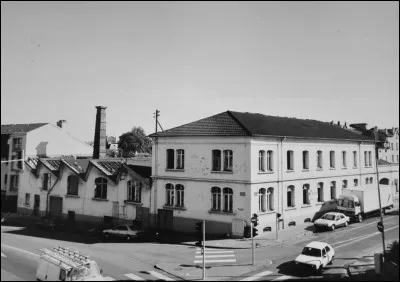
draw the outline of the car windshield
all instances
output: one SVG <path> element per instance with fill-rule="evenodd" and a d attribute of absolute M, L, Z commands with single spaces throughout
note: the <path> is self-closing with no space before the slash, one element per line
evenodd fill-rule
<path fill-rule="evenodd" d="M 319 249 L 309 247 L 305 247 L 302 252 L 303 255 L 317 257 L 321 257 L 321 250 Z"/>
<path fill-rule="evenodd" d="M 335 218 L 335 216 L 331 214 L 326 214 L 322 216 L 322 219 L 330 220 L 334 220 Z"/>
<path fill-rule="evenodd" d="M 352 200 L 345 198 L 343 199 L 339 199 L 338 205 L 346 208 L 352 208 L 354 207 L 354 203 L 353 200 Z"/>

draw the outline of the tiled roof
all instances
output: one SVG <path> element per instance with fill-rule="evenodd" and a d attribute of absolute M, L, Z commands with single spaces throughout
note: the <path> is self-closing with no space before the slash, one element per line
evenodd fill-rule
<path fill-rule="evenodd" d="M 204 119 L 180 126 L 155 134 L 151 134 L 150 137 L 197 136 L 273 136 L 303 138 L 330 139 L 349 140 L 353 140 L 374 141 L 370 138 L 331 124 L 327 122 L 323 122 L 315 120 L 290 118 L 286 117 L 271 116 L 255 113 L 227 111 Z"/>
<path fill-rule="evenodd" d="M 152 169 L 151 167 L 141 166 L 132 165 L 128 164 L 127 166 L 138 174 L 144 178 L 150 178 L 152 173 Z"/>
<path fill-rule="evenodd" d="M 70 167 L 78 173 L 81 174 L 85 173 L 88 165 L 89 163 L 89 159 L 73 159 L 69 158 L 67 159 L 63 159 Z"/>
<path fill-rule="evenodd" d="M 21 133 L 25 133 L 31 131 L 40 127 L 49 124 L 47 123 L 34 123 L 32 124 L 15 124 L 1 125 L 1 134 L 8 134 Z"/>
<path fill-rule="evenodd" d="M 92 160 L 92 163 L 96 165 L 97 169 L 98 168 L 108 176 L 115 176 L 122 165 L 122 162 L 120 161 L 114 161 L 103 160 L 95 159 L 97 160 Z"/>
<path fill-rule="evenodd" d="M 157 136 L 163 137 L 164 136 L 245 136 L 249 135 L 248 132 L 233 119 L 229 112 L 224 112 L 219 114 L 209 117 L 190 123 L 173 128 L 165 131 L 159 132 L 156 134 L 151 134 L 150 137 Z"/>

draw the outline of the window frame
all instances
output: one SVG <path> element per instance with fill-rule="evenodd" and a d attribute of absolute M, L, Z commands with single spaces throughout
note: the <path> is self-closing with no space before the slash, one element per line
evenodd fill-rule
<path fill-rule="evenodd" d="M 167 149 L 166 158 L 166 169 L 174 169 L 175 163 L 174 165 L 175 159 L 174 159 L 175 157 L 175 150 L 173 149 Z"/>
<path fill-rule="evenodd" d="M 323 182 L 319 182 L 318 184 L 317 182 L 317 202 L 320 203 L 324 202 L 324 189 L 323 184 L 324 184 Z"/>
<path fill-rule="evenodd" d="M 224 149 L 226 150 L 223 150 L 223 157 L 224 161 L 223 166 L 223 171 L 228 172 L 232 172 L 233 170 L 233 150 L 228 149 Z"/>
<path fill-rule="evenodd" d="M 233 213 L 233 189 L 228 187 L 224 187 L 222 192 L 223 194 L 223 212 L 228 213 Z"/>
<path fill-rule="evenodd" d="M 108 195 L 108 179 L 107 179 L 103 177 L 97 177 L 95 180 L 94 199 L 101 199 L 106 200 Z M 98 192 L 98 190 L 100 187 L 100 192 Z M 99 196 L 100 194 L 100 197 L 96 197 Z"/>
<path fill-rule="evenodd" d="M 212 152 L 212 171 L 217 172 L 221 171 L 222 167 L 222 151 L 218 149 L 213 149 Z"/>
<path fill-rule="evenodd" d="M 287 190 L 286 204 L 287 208 L 292 208 L 296 206 L 295 203 L 295 186 L 293 185 L 289 185 L 286 190 Z M 289 200 L 290 198 L 290 204 L 292 205 L 289 205 Z M 290 193 L 290 197 L 289 198 L 289 193 Z"/>
<path fill-rule="evenodd" d="M 215 186 L 211 188 L 212 200 L 212 206 L 211 210 L 214 211 L 221 211 L 222 205 L 222 198 L 221 200 L 222 189 L 219 187 Z"/>
<path fill-rule="evenodd" d="M 167 183 L 165 187 L 166 191 L 166 199 L 165 206 L 172 207 L 174 206 L 175 202 L 175 194 L 174 196 L 175 189 L 174 185 L 171 183 Z"/>
<path fill-rule="evenodd" d="M 303 158 L 303 170 L 309 170 L 309 151 L 307 150 L 303 150 L 302 154 Z M 288 155 L 287 157 L 289 157 Z"/>
<path fill-rule="evenodd" d="M 72 175 L 72 174 L 67 177 L 67 195 L 70 196 L 78 196 L 79 194 L 79 179 L 76 175 Z M 71 179 L 76 179 L 76 187 L 73 187 L 71 181 Z M 75 190 L 73 189 L 76 188 L 76 193 L 71 193 Z"/>
<path fill-rule="evenodd" d="M 293 150 L 287 150 L 287 170 L 290 171 L 294 171 L 294 154 Z"/>
<path fill-rule="evenodd" d="M 185 158 L 184 159 L 185 152 L 184 154 L 184 149 L 177 149 L 176 152 L 176 169 L 178 169 L 183 170 L 184 168 L 184 160 Z"/>
<path fill-rule="evenodd" d="M 342 168 L 346 169 L 347 167 L 347 153 L 346 151 L 342 151 Z"/>
<path fill-rule="evenodd" d="M 331 181 L 330 184 L 330 198 L 331 200 L 336 199 L 337 195 L 337 190 L 336 181 Z"/>
<path fill-rule="evenodd" d="M 259 210 L 259 212 L 265 212 L 267 211 L 266 202 L 266 189 L 264 188 L 260 188 L 258 192 Z"/>
<path fill-rule="evenodd" d="M 176 207 L 184 207 L 184 186 L 181 184 L 177 184 L 175 185 L 176 195 Z"/>
<path fill-rule="evenodd" d="M 358 156 L 357 151 L 353 151 L 353 166 L 354 168 L 358 168 Z"/>
<path fill-rule="evenodd" d="M 335 159 L 336 159 L 335 152 L 336 151 L 332 150 L 330 152 L 330 167 L 331 169 L 335 169 L 336 168 L 336 164 Z"/>
<path fill-rule="evenodd" d="M 25 206 L 29 207 L 30 205 L 30 193 L 25 193 Z"/>
<path fill-rule="evenodd" d="M 272 150 L 268 150 L 267 153 L 267 157 L 266 161 L 267 167 L 266 166 L 267 171 L 271 172 L 274 171 L 274 164 L 273 166 L 274 159 L 273 152 Z"/>
<path fill-rule="evenodd" d="M 259 172 L 265 172 L 265 151 L 263 150 L 259 150 Z"/>
<path fill-rule="evenodd" d="M 323 152 L 322 150 L 318 150 L 317 153 L 317 169 L 319 170 L 323 170 Z"/>
<path fill-rule="evenodd" d="M 310 205 L 310 184 L 303 184 L 302 191 L 302 200 L 303 206 L 306 205 Z"/>

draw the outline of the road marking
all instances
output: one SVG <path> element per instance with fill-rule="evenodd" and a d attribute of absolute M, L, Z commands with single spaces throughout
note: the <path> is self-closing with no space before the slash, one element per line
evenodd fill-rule
<path fill-rule="evenodd" d="M 223 257 L 235 257 L 235 256 L 234 254 L 230 254 L 228 255 L 207 255 L 205 256 L 206 260 L 208 258 Z M 203 256 L 195 256 L 195 258 L 203 258 Z"/>
<path fill-rule="evenodd" d="M 2 247 L 6 247 L 9 248 L 22 252 L 26 253 L 30 255 L 37 256 L 35 257 L 40 257 L 40 255 L 33 253 L 30 252 L 25 250 L 10 246 L 2 244 L 1 245 Z"/>
<path fill-rule="evenodd" d="M 105 281 L 114 281 L 117 280 L 112 277 L 111 277 L 107 276 L 109 277 L 104 277 Z"/>
<path fill-rule="evenodd" d="M 223 260 L 206 260 L 205 263 L 223 262 L 236 262 L 236 259 L 227 259 Z M 194 263 L 201 263 L 204 261 L 202 260 L 195 260 Z"/>
<path fill-rule="evenodd" d="M 1 257 L 6 257 L 2 252 L 1 253 Z"/>
<path fill-rule="evenodd" d="M 241 280 L 239 281 L 253 281 L 258 279 L 264 276 L 265 276 L 269 275 L 273 273 L 272 271 L 265 271 L 254 275 Z"/>
<path fill-rule="evenodd" d="M 123 274 L 133 280 L 140 281 L 146 280 L 142 278 L 131 273 L 127 273 L 129 274 Z"/>
<path fill-rule="evenodd" d="M 169 281 L 174 281 L 174 280 L 168 277 L 154 271 L 148 271 L 148 273 L 157 278 L 162 280 Z"/>
<path fill-rule="evenodd" d="M 370 223 L 359 225 L 361 226 L 352 227 L 352 225 L 348 226 L 350 227 L 345 229 L 345 230 L 337 232 L 335 232 L 336 235 L 344 233 L 348 231 L 349 231 L 365 227 L 370 225 L 375 224 L 380 221 L 379 219 L 379 221 L 375 221 Z M 390 216 L 388 217 L 384 217 L 384 220 L 396 217 L 394 216 Z"/>
<path fill-rule="evenodd" d="M 295 278 L 297 277 L 290 276 L 284 275 L 286 276 L 281 276 L 277 278 L 272 280 L 273 281 L 278 281 L 290 279 Z"/>
<path fill-rule="evenodd" d="M 365 235 L 366 236 L 357 237 L 353 240 L 349 242 L 343 244 L 335 247 L 335 248 L 339 248 L 341 247 L 357 241 L 359 241 L 363 239 L 371 237 L 376 235 L 381 234 L 378 230 L 377 232 L 375 232 L 371 234 Z M 394 226 L 396 227 L 389 228 L 384 231 L 386 232 L 393 229 L 398 228 L 400 227 L 398 226 Z M 349 241 L 348 239 L 347 241 Z M 340 241 L 339 243 L 341 243 Z"/>
<path fill-rule="evenodd" d="M 207 251 L 204 253 L 211 253 L 209 254 L 213 253 L 211 254 L 218 253 L 234 253 L 234 251 Z M 196 253 L 201 253 L 201 251 L 196 251 Z"/>

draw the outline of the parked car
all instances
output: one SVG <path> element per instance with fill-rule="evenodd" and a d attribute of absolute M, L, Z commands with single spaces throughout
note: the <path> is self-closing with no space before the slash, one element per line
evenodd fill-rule
<path fill-rule="evenodd" d="M 350 221 L 350 218 L 342 213 L 334 212 L 330 212 L 326 213 L 320 218 L 314 221 L 314 225 L 317 230 L 322 228 L 327 229 L 334 231 L 336 227 L 344 226 L 347 227 Z"/>
<path fill-rule="evenodd" d="M 134 224 L 128 225 L 130 224 L 124 224 L 120 225 L 117 225 L 110 229 L 103 230 L 104 239 L 109 239 L 110 237 L 125 238 L 126 240 L 130 240 L 139 236 L 143 231 L 140 227 Z"/>
<path fill-rule="evenodd" d="M 333 248 L 329 244 L 317 241 L 313 241 L 305 246 L 302 252 L 295 260 L 295 264 L 299 266 L 305 266 L 305 267 L 321 273 L 322 269 L 333 262 L 335 253 Z"/>

